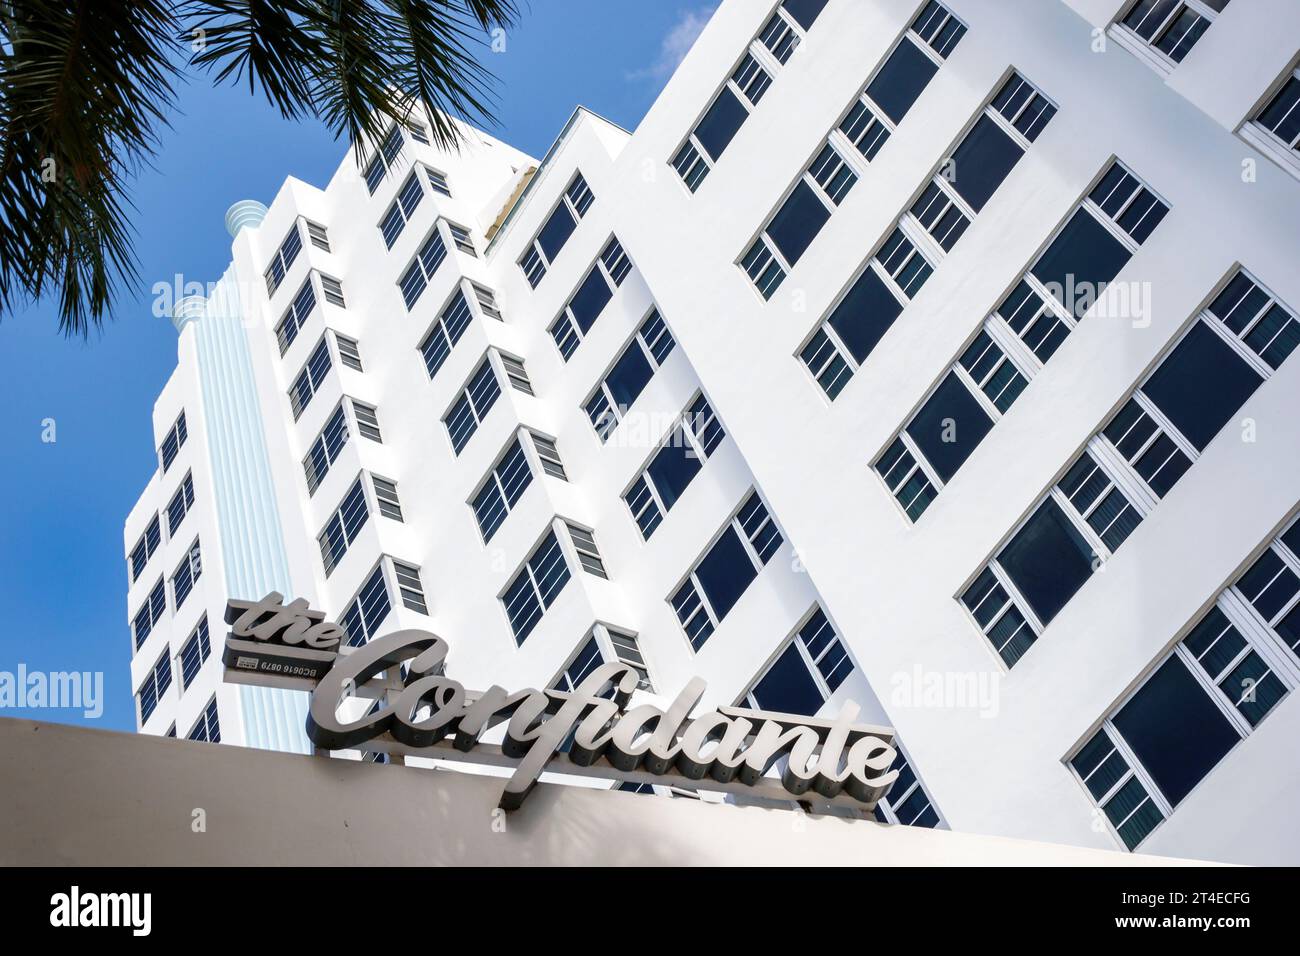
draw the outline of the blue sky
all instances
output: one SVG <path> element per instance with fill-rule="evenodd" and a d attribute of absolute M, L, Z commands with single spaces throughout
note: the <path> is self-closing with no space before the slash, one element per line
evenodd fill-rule
<path fill-rule="evenodd" d="M 0 501 L 9 502 L 0 513 L 0 671 L 103 671 L 103 715 L 88 722 L 79 711 L 0 709 L 0 715 L 89 724 L 110 729 L 134 729 L 122 522 L 156 465 L 150 424 L 153 401 L 175 365 L 176 335 L 169 322 L 151 315 L 151 286 L 180 272 L 188 282 L 217 279 L 229 264 L 229 238 L 223 227 L 224 212 L 236 199 L 270 200 L 288 174 L 323 187 L 347 148 L 317 123 L 287 123 L 244 87 L 215 89 L 197 76 L 181 91 L 180 107 L 153 166 L 132 187 L 140 282 L 120 291 L 113 320 L 87 343 L 58 336 L 54 308 L 43 304 L 0 319 L 0 376 L 5 400 L 0 422 Z M 507 38 L 504 52 L 482 57 L 499 80 L 496 135 L 538 157 L 546 151 L 577 103 L 629 128 L 635 127 L 708 15 L 710 3 L 666 0 L 536 0 Z M 45 419 L 53 419 L 55 442 L 42 441 Z"/>

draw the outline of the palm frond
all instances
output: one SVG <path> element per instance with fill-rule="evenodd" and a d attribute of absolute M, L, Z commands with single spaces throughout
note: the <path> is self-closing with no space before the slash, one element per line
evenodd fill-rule
<path fill-rule="evenodd" d="M 150 0 L 81 0 L 77 2 L 9 2 L 0 21 L 0 90 L 3 131 L 0 159 L 0 308 L 6 313 L 21 301 L 40 298 L 52 287 L 59 289 L 60 331 L 83 336 L 102 324 L 117 285 L 137 278 L 125 211 L 125 180 L 149 162 L 157 146 L 157 130 L 167 125 L 167 113 L 174 101 L 173 80 L 178 73 L 166 46 L 176 29 L 170 6 Z"/>
<path fill-rule="evenodd" d="M 177 13 L 185 29 L 181 38 L 195 50 L 190 63 L 204 70 L 214 69 L 217 83 L 247 79 L 250 93 L 256 93 L 259 83 L 265 95 L 284 117 L 296 119 L 314 114 L 309 65 L 319 60 L 323 52 L 315 35 L 300 28 L 299 24 L 310 17 L 317 5 L 309 0 L 286 0 L 282 2 L 267 0 L 205 0 L 183 3 Z"/>
<path fill-rule="evenodd" d="M 174 84 L 184 59 L 219 83 L 247 83 L 250 93 L 260 92 L 286 118 L 320 117 L 337 135 L 347 135 L 359 151 L 405 117 L 418 100 L 429 104 L 432 140 L 448 149 L 459 144 L 462 132 L 445 114 L 490 124 L 491 75 L 474 56 L 489 29 L 511 25 L 518 15 L 514 0 L 0 0 L 0 317 L 20 303 L 58 294 L 61 332 L 84 336 L 102 324 L 120 284 L 137 280 L 126 184 L 150 163 L 175 102 Z"/>

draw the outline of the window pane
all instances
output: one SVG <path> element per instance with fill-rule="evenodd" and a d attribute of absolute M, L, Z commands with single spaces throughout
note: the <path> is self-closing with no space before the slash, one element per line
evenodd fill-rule
<path fill-rule="evenodd" d="M 1178 0 L 1139 0 L 1122 22 L 1149 43 L 1156 31 L 1178 4 Z"/>
<path fill-rule="evenodd" d="M 563 246 L 576 227 L 576 221 L 566 205 L 562 202 L 552 213 L 548 220 L 538 235 L 537 240 L 548 261 L 552 261 Z"/>
<path fill-rule="evenodd" d="M 824 702 L 821 692 L 807 668 L 797 647 L 792 643 L 784 651 L 754 688 L 752 693 L 760 709 L 773 712 L 814 716 Z"/>
<path fill-rule="evenodd" d="M 1239 735 L 1178 658 L 1172 656 L 1115 715 L 1113 722 L 1171 804 L 1177 805 L 1239 739 Z"/>
<path fill-rule="evenodd" d="M 797 262 L 831 214 L 825 205 L 815 194 L 807 182 L 801 179 L 765 231 L 791 266 Z"/>
<path fill-rule="evenodd" d="M 692 447 L 684 442 L 680 430 L 675 429 L 670 438 L 669 443 L 656 454 L 647 469 L 666 507 L 671 508 L 686 487 L 699 471 L 701 464 Z"/>
<path fill-rule="evenodd" d="M 902 305 L 872 268 L 868 268 L 854 284 L 841 302 L 833 311 L 828 320 L 859 364 L 865 359 L 902 311 Z"/>
<path fill-rule="evenodd" d="M 992 419 L 955 374 L 950 371 L 933 395 L 923 405 L 907 428 L 907 432 L 945 483 L 952 477 L 992 427 Z"/>
<path fill-rule="evenodd" d="M 784 0 L 782 6 L 799 25 L 806 31 L 810 29 L 828 0 Z"/>
<path fill-rule="evenodd" d="M 910 40 L 904 38 L 869 85 L 867 91 L 872 100 L 879 105 L 895 124 L 900 122 L 939 67 Z"/>
<path fill-rule="evenodd" d="M 733 527 L 728 527 L 697 567 L 696 574 L 720 621 L 744 592 L 756 575 L 754 566 Z"/>
<path fill-rule="evenodd" d="M 1261 113 L 1258 121 L 1287 143 L 1291 143 L 1300 132 L 1300 80 L 1293 76 L 1286 83 L 1271 102 Z"/>
<path fill-rule="evenodd" d="M 952 155 L 954 178 L 951 185 L 978 213 L 1023 154 L 1021 147 L 986 115 L 981 117 Z"/>
<path fill-rule="evenodd" d="M 609 285 L 598 268 L 593 268 L 574 295 L 569 304 L 577 323 L 584 334 L 590 329 L 612 295 Z"/>
<path fill-rule="evenodd" d="M 718 159 L 748 115 L 747 110 L 729 87 L 724 87 L 713 104 L 701 119 L 695 130 L 695 136 L 713 161 Z"/>
<path fill-rule="evenodd" d="M 1131 256 L 1128 250 L 1087 211 L 1080 208 L 1031 269 L 1032 274 L 1043 282 L 1062 304 L 1073 309 L 1075 317 L 1081 317 L 1094 300 L 1097 284 L 1111 282 Z M 1090 294 L 1082 294 L 1081 284 L 1091 284 Z M 1067 301 L 1066 290 L 1076 290 L 1070 298 L 1074 301 Z"/>
<path fill-rule="evenodd" d="M 1142 387 L 1143 391 L 1198 450 L 1202 450 L 1255 391 L 1263 379 L 1223 339 L 1202 322 L 1197 323 Z"/>
<path fill-rule="evenodd" d="M 623 408 L 629 407 L 644 388 L 653 374 L 653 370 L 641 349 L 633 344 L 620 358 L 606 378 L 606 383 L 617 405 Z"/>
<path fill-rule="evenodd" d="M 1048 498 L 996 558 L 1045 626 L 1092 574 L 1092 548 L 1053 500 Z"/>

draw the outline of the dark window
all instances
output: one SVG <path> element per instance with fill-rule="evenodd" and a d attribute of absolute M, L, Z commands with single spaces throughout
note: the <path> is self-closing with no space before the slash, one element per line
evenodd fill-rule
<path fill-rule="evenodd" d="M 992 419 L 957 376 L 950 372 L 934 393 L 919 410 L 906 430 L 944 482 L 948 482 L 992 427 Z"/>
<path fill-rule="evenodd" d="M 1168 207 L 1120 164 L 1115 162 L 1090 193 L 1089 197 L 1115 224 L 1140 244 L 1145 240 L 1169 211 Z"/>
<path fill-rule="evenodd" d="M 1093 550 L 1056 503 L 1049 497 L 997 556 L 998 561 L 1045 626 L 1092 574 Z"/>
<path fill-rule="evenodd" d="M 545 609 L 549 608 L 570 577 L 570 573 L 554 531 L 552 529 L 537 547 L 502 597 L 517 642 L 521 645 L 540 619 Z"/>
<path fill-rule="evenodd" d="M 1296 149 L 1295 141 L 1300 132 L 1300 79 L 1291 76 L 1267 107 L 1260 113 L 1257 122 L 1269 129 L 1278 137 Z"/>
<path fill-rule="evenodd" d="M 1064 305 L 1073 306 L 1075 317 L 1081 317 L 1094 299 L 1088 295 L 1074 295 L 1072 303 L 1066 301 L 1065 289 L 1078 289 L 1083 283 L 1092 283 L 1094 293 L 1097 284 L 1110 282 L 1128 261 L 1131 253 L 1087 210 L 1079 209 L 1031 269 L 1032 274 L 1054 291 Z"/>
<path fill-rule="evenodd" d="M 540 231 L 536 240 L 549 261 L 553 261 L 555 256 L 564 245 L 576 226 L 576 220 L 567 206 L 561 201 Z"/>
<path fill-rule="evenodd" d="M 782 6 L 799 25 L 806 31 L 810 29 L 828 0 L 784 0 Z"/>
<path fill-rule="evenodd" d="M 581 331 L 585 334 L 592 326 L 611 297 L 612 292 L 608 283 L 598 268 L 593 268 L 571 299 L 569 305 Z"/>
<path fill-rule="evenodd" d="M 867 268 L 827 319 L 859 365 L 865 359 L 902 311 L 902 306 L 873 269 Z"/>
<path fill-rule="evenodd" d="M 1198 450 L 1203 450 L 1224 425 L 1255 391 L 1263 379 L 1222 338 L 1201 321 L 1197 323 L 1142 387 L 1143 391 Z"/>
<path fill-rule="evenodd" d="M 821 691 L 810 673 L 797 646 L 792 642 L 753 688 L 752 695 L 762 710 L 788 714 L 815 715 L 824 702 Z"/>
<path fill-rule="evenodd" d="M 720 157 L 748 115 L 747 109 L 728 87 L 724 87 L 705 114 L 696 128 L 695 135 L 700 144 L 714 161 Z"/>
<path fill-rule="evenodd" d="M 895 124 L 901 121 L 939 67 L 911 41 L 905 38 L 881 68 L 867 88 L 867 93 Z"/>
<path fill-rule="evenodd" d="M 953 187 L 978 213 L 1023 155 L 1023 149 L 988 116 L 983 115 L 952 154 Z"/>
<path fill-rule="evenodd" d="M 361 646 L 374 637 L 377 630 L 392 609 L 381 564 L 376 567 L 356 597 L 339 620 L 348 635 L 347 645 L 353 647 Z"/>
<path fill-rule="evenodd" d="M 606 377 L 605 382 L 616 404 L 621 408 L 625 409 L 633 403 L 653 375 L 653 369 L 640 348 L 634 342 L 622 355 Z"/>
<path fill-rule="evenodd" d="M 1292 552 L 1300 557 L 1300 520 L 1280 536 L 1280 540 L 1289 547 Z"/>
<path fill-rule="evenodd" d="M 1155 672 L 1127 704 L 1115 715 L 1113 722 L 1170 803 L 1176 806 L 1187 794 L 1222 758 L 1240 738 L 1226 718 L 1179 659 L 1173 656 Z"/>
<path fill-rule="evenodd" d="M 1270 549 L 1265 551 L 1246 573 L 1237 581 L 1236 586 L 1266 622 L 1271 622 L 1285 606 L 1290 603 L 1300 588 L 1300 581 L 1274 550 Z"/>
<path fill-rule="evenodd" d="M 673 431 L 669 441 L 653 458 L 646 469 L 653 481 L 666 508 L 671 508 L 701 468 L 701 462 L 693 447 L 686 443 L 679 428 Z"/>
<path fill-rule="evenodd" d="M 802 177 L 793 191 L 773 218 L 766 231 L 789 264 L 794 265 L 830 216 L 830 212 Z"/>
<path fill-rule="evenodd" d="M 758 574 L 735 529 L 729 526 L 696 568 L 696 574 L 719 620 L 723 619 Z"/>

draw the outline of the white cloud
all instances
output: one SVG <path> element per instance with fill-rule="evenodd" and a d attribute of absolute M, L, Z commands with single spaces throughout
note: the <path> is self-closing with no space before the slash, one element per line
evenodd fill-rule
<path fill-rule="evenodd" d="M 641 80 L 650 79 L 662 82 L 670 76 L 687 53 L 713 13 L 717 5 L 707 5 L 699 7 L 684 9 L 662 41 L 658 58 L 650 66 L 626 72 L 627 80 Z"/>

